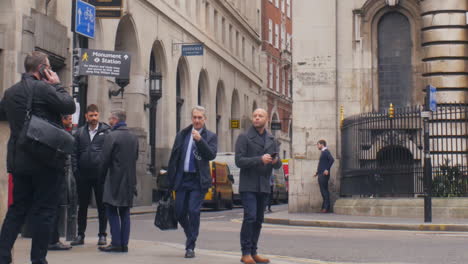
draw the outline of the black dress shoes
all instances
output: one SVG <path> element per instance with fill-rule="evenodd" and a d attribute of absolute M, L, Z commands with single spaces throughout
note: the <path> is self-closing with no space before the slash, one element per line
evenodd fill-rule
<path fill-rule="evenodd" d="M 73 247 L 72 246 L 63 244 L 63 243 L 59 241 L 60 242 L 58 242 L 54 244 L 49 244 L 48 246 L 48 250 L 56 251 L 69 250 Z"/>
<path fill-rule="evenodd" d="M 70 246 L 84 245 L 84 236 L 79 235 L 70 243 L 72 245 Z"/>
<path fill-rule="evenodd" d="M 106 236 L 102 235 L 100 235 L 98 241 L 97 245 L 102 246 L 107 245 L 107 243 Z"/>
<path fill-rule="evenodd" d="M 128 251 L 128 246 L 122 246 L 122 251 L 123 253 L 127 253 Z"/>
<path fill-rule="evenodd" d="M 109 245 L 105 247 L 99 247 L 99 250 L 103 252 L 123 252 L 123 247 L 121 246 L 115 246 L 111 244 L 112 245 Z"/>
<path fill-rule="evenodd" d="M 193 258 L 195 257 L 195 253 L 194 250 L 190 249 L 187 249 L 185 254 L 185 258 Z"/>

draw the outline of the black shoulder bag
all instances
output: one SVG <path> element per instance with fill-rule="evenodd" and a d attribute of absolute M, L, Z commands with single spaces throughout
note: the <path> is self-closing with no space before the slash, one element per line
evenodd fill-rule
<path fill-rule="evenodd" d="M 35 115 L 32 112 L 32 105 L 35 89 L 34 85 L 30 90 L 30 94 L 28 98 L 26 112 L 25 121 L 21 132 L 18 138 L 18 146 L 33 157 L 36 160 L 42 163 L 47 167 L 53 169 L 63 169 L 68 154 L 72 154 L 73 150 L 74 140 L 73 136 L 61 127 Z M 25 87 L 29 88 L 27 80 L 23 80 Z"/>

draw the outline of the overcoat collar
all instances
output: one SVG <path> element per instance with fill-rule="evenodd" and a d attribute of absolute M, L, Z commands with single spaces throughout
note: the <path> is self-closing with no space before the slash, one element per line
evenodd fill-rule
<path fill-rule="evenodd" d="M 264 133 L 266 133 L 265 142 L 264 142 L 262 137 L 261 137 L 257 131 L 254 126 L 251 126 L 247 133 L 248 138 L 253 141 L 253 142 L 259 146 L 264 148 L 265 152 L 273 143 L 274 145 L 275 140 L 274 136 L 267 131 L 267 129 L 265 129 Z M 273 154 L 271 153 L 270 153 L 268 154 Z"/>

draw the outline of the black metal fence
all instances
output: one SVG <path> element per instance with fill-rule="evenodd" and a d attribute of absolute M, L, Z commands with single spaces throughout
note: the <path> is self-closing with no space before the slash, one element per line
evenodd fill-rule
<path fill-rule="evenodd" d="M 342 151 L 341 162 L 342 166 L 341 195 L 346 196 L 358 195 L 363 196 L 412 197 L 423 193 L 423 168 L 424 162 L 423 143 L 423 121 L 421 114 L 423 106 L 394 109 L 394 115 L 389 115 L 388 111 L 368 113 L 353 116 L 344 120 L 342 128 Z M 468 196 L 468 146 L 468 105 L 452 105 L 440 105 L 437 111 L 433 113 L 430 123 L 430 141 L 431 157 L 433 168 L 433 196 L 445 197 L 458 196 Z"/>

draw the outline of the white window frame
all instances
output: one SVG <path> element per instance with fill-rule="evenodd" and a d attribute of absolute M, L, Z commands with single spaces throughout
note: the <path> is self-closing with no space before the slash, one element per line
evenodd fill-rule
<path fill-rule="evenodd" d="M 276 90 L 279 94 L 280 90 L 280 77 L 279 79 L 280 72 L 280 68 L 278 64 L 274 65 L 276 66 L 276 85 L 275 92 Z"/>
<path fill-rule="evenodd" d="M 275 24 L 274 29 L 274 37 L 275 35 L 274 45 L 277 49 L 279 45 L 279 25 L 277 24 Z"/>
<path fill-rule="evenodd" d="M 288 18 L 291 18 L 291 0 L 286 0 L 287 2 L 286 1 L 287 8 L 286 6 L 287 10 L 287 14 L 286 12 Z"/>
<path fill-rule="evenodd" d="M 286 4 L 285 1 L 287 0 L 280 0 L 281 2 L 281 10 L 284 15 L 286 13 L 286 9 L 285 8 Z"/>
<path fill-rule="evenodd" d="M 279 0 L 275 0 L 275 5 L 278 9 L 279 7 Z"/>
<path fill-rule="evenodd" d="M 272 90 L 273 90 L 273 64 L 270 58 L 269 67 L 269 74 L 268 78 L 269 78 L 268 88 Z"/>
<path fill-rule="evenodd" d="M 273 22 L 270 18 L 269 21 L 269 31 L 268 42 L 271 44 L 273 44 Z"/>

